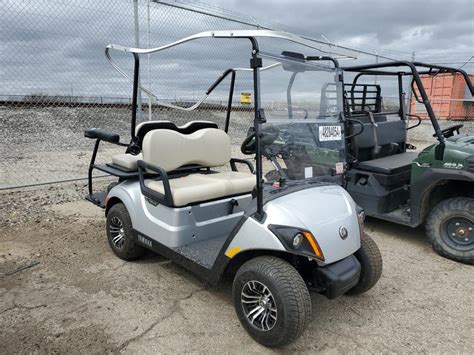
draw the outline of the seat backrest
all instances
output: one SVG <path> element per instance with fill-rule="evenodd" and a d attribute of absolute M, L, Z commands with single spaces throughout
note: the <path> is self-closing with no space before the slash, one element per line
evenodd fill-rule
<path fill-rule="evenodd" d="M 151 164 L 157 165 L 167 171 L 171 171 L 183 166 L 195 164 L 205 167 L 214 167 L 221 166 L 228 163 L 231 157 L 231 147 L 230 140 L 227 134 L 222 130 L 214 128 L 205 128 L 189 134 L 183 134 L 176 131 L 165 129 L 157 129 L 149 132 L 144 136 L 142 149 L 144 161 Z"/>
<path fill-rule="evenodd" d="M 144 138 L 147 133 L 154 130 L 159 129 L 170 130 L 182 133 L 183 134 L 190 134 L 195 132 L 201 129 L 210 128 L 218 128 L 217 124 L 213 122 L 209 121 L 191 121 L 181 126 L 176 126 L 174 122 L 161 120 L 159 121 L 149 121 L 143 122 L 137 125 L 135 129 L 136 143 L 141 147 Z"/>
<path fill-rule="evenodd" d="M 353 138 L 353 147 L 356 149 L 359 161 L 364 161 L 394 154 L 391 150 L 390 144 L 395 143 L 400 146 L 400 151 L 396 152 L 397 153 L 403 152 L 404 144 L 406 141 L 406 130 L 405 121 L 401 120 L 395 120 L 393 121 L 378 122 L 376 127 L 371 123 L 364 123 L 364 129 L 362 133 Z M 375 145 L 377 141 L 379 148 L 378 154 L 374 157 Z M 377 140 L 375 138 L 375 134 L 377 134 Z M 356 125 L 355 130 L 359 129 Z"/>

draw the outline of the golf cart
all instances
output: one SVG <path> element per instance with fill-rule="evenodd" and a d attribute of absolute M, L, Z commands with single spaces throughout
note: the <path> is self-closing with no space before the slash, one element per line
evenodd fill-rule
<path fill-rule="evenodd" d="M 465 78 L 466 88 L 473 96 L 474 92 L 469 76 L 463 70 L 415 62 L 390 62 L 361 66 L 343 68 L 347 72 L 356 73 L 352 83 L 345 84 L 345 120 L 352 135 L 348 142 L 348 163 L 346 188 L 354 199 L 370 216 L 413 227 L 425 224 L 427 234 L 436 253 L 451 259 L 470 264 L 474 262 L 474 134 L 460 133 L 463 124 L 456 124 L 441 130 L 425 89 L 420 78 L 422 74 L 435 76 L 446 72 Z M 408 113 L 405 107 L 406 100 L 403 85 L 403 77 L 409 77 L 413 95 L 418 104 L 425 108 L 434 130 L 433 136 L 438 141 L 419 152 L 412 151 L 417 148 L 407 142 L 407 131 L 420 126 L 422 120 L 417 114 Z M 393 78 L 398 85 L 398 106 L 385 110 L 379 84 L 359 84 L 360 78 L 369 76 L 371 83 L 376 75 L 380 77 Z"/>
<path fill-rule="evenodd" d="M 343 184 L 358 205 L 364 209 L 368 215 L 412 227 L 416 227 L 424 223 L 434 249 L 439 254 L 455 260 L 470 264 L 474 263 L 474 135 L 460 134 L 462 124 L 458 124 L 441 130 L 420 78 L 420 74 L 436 75 L 442 73 L 459 74 L 465 79 L 467 88 L 472 95 L 473 87 L 468 75 L 463 70 L 421 63 L 401 62 L 392 62 L 344 68 L 345 73 L 355 73 L 354 80 L 339 87 L 334 83 L 327 83 L 321 91 L 321 113 L 331 108 L 331 103 L 343 92 L 345 106 L 339 110 L 346 134 L 347 150 L 346 167 Z M 407 142 L 407 131 L 420 126 L 421 118 L 414 114 L 407 113 L 405 106 L 406 99 L 403 90 L 403 78 L 411 77 L 412 92 L 418 103 L 424 105 L 431 121 L 438 142 L 418 152 L 412 150 L 417 148 Z M 304 147 L 305 143 L 295 139 L 293 152 L 300 146 L 298 160 L 291 154 L 280 154 L 286 168 L 275 162 L 275 169 L 266 176 L 268 180 L 295 179 L 309 161 L 317 161 L 320 167 L 332 166 L 337 158 L 326 153 L 308 154 Z M 380 85 L 372 84 L 374 76 L 395 78 L 398 89 L 398 107 L 388 110 L 384 108 Z M 274 152 L 279 150 L 272 145 L 262 150 L 269 159 L 274 159 Z M 288 108 L 291 107 L 293 81 L 288 80 Z M 289 134 L 287 129 L 277 131 L 271 130 L 268 135 Z M 358 82 L 364 76 L 372 77 L 369 84 Z M 410 124 L 410 118 L 418 121 Z M 254 135 L 250 131 L 249 140 Z M 302 55 L 291 53 L 296 57 Z"/>
<path fill-rule="evenodd" d="M 366 292 L 376 284 L 382 272 L 382 259 L 376 244 L 363 230 L 364 212 L 358 208 L 348 193 L 339 185 L 342 175 L 332 174 L 342 164 L 345 156 L 344 131 L 335 107 L 342 107 L 343 101 L 340 95 L 328 112 L 314 118 L 318 104 L 313 97 L 304 97 L 306 119 L 293 119 L 294 114 L 274 103 L 278 93 L 263 90 L 264 84 L 274 87 L 296 72 L 314 73 L 316 78 L 342 85 L 340 69 L 323 63 L 314 63 L 289 56 L 260 52 L 257 38 L 264 37 L 287 41 L 318 51 L 324 45 L 286 33 L 259 30 L 255 31 L 220 31 L 199 33 L 164 46 L 152 49 L 140 49 L 109 45 L 106 49 L 106 57 L 120 73 L 133 82 L 131 133 L 131 143 L 121 142 L 119 135 L 100 129 L 86 130 L 84 135 L 96 141 L 90 164 L 87 200 L 105 209 L 107 238 L 113 253 L 125 260 L 136 260 L 148 249 L 157 252 L 196 274 L 212 284 L 218 283 L 224 275 L 233 276 L 232 296 L 237 315 L 243 326 L 254 339 L 264 345 L 274 347 L 288 344 L 300 336 L 311 317 L 311 301 L 309 292 L 317 292 L 332 298 L 345 294 L 357 295 Z M 150 121 L 136 124 L 138 89 L 157 100 L 156 95 L 139 84 L 140 54 L 156 53 L 181 44 L 201 38 L 249 41 L 250 67 L 228 69 L 212 84 L 201 99 L 187 107 L 156 101 L 160 105 L 176 110 L 195 110 L 226 77 L 232 77 L 224 128 L 211 121 L 192 121 L 180 127 L 169 121 Z M 306 142 L 306 149 L 315 153 L 329 151 L 337 158 L 333 168 L 320 170 L 316 165 L 306 164 L 303 177 L 281 184 L 264 181 L 265 170 L 273 169 L 271 163 L 262 160 L 263 141 L 273 139 L 262 134 L 266 127 L 276 127 L 283 125 L 301 133 L 300 139 Z M 228 134 L 231 118 L 233 86 L 237 76 L 244 71 L 252 74 L 253 128 L 257 133 L 253 142 L 243 141 L 241 149 L 244 153 L 254 148 L 255 166 L 248 160 L 231 158 L 231 146 Z M 106 142 L 126 147 L 125 153 L 114 156 L 109 164 L 95 163 L 100 142 Z M 132 79 L 112 61 L 110 50 L 132 53 L 134 57 L 134 74 Z M 107 191 L 94 192 L 92 170 L 99 170 L 119 178 Z M 325 147 L 325 135 L 316 132 L 328 132 L 334 135 Z M 292 146 L 292 142 L 280 140 L 278 144 Z M 317 133 L 317 145 L 311 138 Z M 304 84 L 313 84 L 310 77 Z"/>

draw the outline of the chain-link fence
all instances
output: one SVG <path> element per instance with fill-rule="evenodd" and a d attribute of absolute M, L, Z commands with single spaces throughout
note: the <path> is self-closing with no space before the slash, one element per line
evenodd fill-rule
<path fill-rule="evenodd" d="M 130 138 L 131 97 L 132 85 L 115 71 L 105 60 L 104 47 L 111 43 L 127 46 L 147 48 L 156 47 L 199 32 L 213 30 L 259 29 L 264 28 L 296 31 L 233 13 L 216 10 L 200 3 L 181 1 L 121 0 L 84 1 L 80 0 L 0 0 L 2 11 L 0 15 L 0 120 L 1 124 L 0 143 L 3 158 L 0 162 L 0 189 L 81 178 L 86 174 L 93 142 L 83 137 L 83 129 L 98 127 L 121 134 L 121 141 L 127 142 Z M 154 92 L 162 102 L 186 105 L 197 101 L 220 74 L 230 67 L 248 67 L 250 52 L 249 43 L 245 40 L 219 41 L 204 39 L 185 44 L 154 55 L 141 57 L 140 83 Z M 192 120 L 211 120 L 223 127 L 230 79 L 226 78 L 198 110 L 189 112 L 169 109 L 158 105 L 142 93 L 138 121 L 154 119 L 169 120 L 179 125 Z M 240 73 L 235 84 L 235 99 L 229 134 L 236 153 L 251 124 L 252 114 L 248 106 L 239 104 L 239 93 L 252 91 L 250 74 Z M 133 65 L 133 56 L 114 51 L 114 60 L 131 75 Z M 113 154 L 124 151 L 116 146 L 103 145 L 99 153 L 99 160 L 108 161 Z M 358 57 L 360 63 L 376 62 L 380 58 L 360 50 Z M 263 43 L 270 48 L 276 44 Z M 320 42 L 325 40 L 313 34 Z"/>

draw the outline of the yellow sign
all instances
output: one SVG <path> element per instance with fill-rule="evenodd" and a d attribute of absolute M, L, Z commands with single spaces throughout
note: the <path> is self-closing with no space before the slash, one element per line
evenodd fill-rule
<path fill-rule="evenodd" d="M 244 105 L 250 105 L 252 104 L 252 100 L 251 93 L 243 92 L 241 92 L 240 95 L 241 104 Z"/>

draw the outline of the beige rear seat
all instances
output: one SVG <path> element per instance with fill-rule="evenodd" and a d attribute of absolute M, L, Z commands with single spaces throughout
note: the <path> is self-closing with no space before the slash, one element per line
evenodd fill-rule
<path fill-rule="evenodd" d="M 122 154 L 117 154 L 112 157 L 112 163 L 114 164 L 122 167 L 129 170 L 137 170 L 137 166 L 138 160 L 142 160 L 142 154 L 135 155 L 124 153 Z"/>
<path fill-rule="evenodd" d="M 137 162 L 142 159 L 142 154 L 134 155 L 127 153 L 120 153 L 122 154 L 117 154 L 112 157 L 112 163 L 128 170 L 137 171 Z M 165 129 L 163 128 L 155 128 L 164 126 L 169 125 L 176 127 L 171 121 L 159 120 L 161 121 L 146 121 L 141 123 L 137 125 L 135 129 L 135 133 L 137 136 L 140 135 L 140 130 L 147 126 L 151 127 L 144 131 L 147 132 L 156 129 Z M 202 129 L 205 125 L 210 126 L 215 125 L 213 126 L 217 127 L 217 125 L 210 121 L 191 121 L 181 126 L 177 127 L 178 130 L 183 133 L 187 131 L 193 126 L 199 125 L 198 129 Z"/>
<path fill-rule="evenodd" d="M 209 128 L 211 129 L 202 129 L 191 134 L 186 135 L 170 130 L 157 130 L 147 133 L 143 141 L 143 161 L 158 166 L 167 171 L 171 171 L 185 165 L 196 164 L 206 167 L 218 167 L 229 163 L 231 155 L 231 149 L 229 137 L 223 130 Z M 205 174 L 197 173 L 169 180 L 174 206 L 183 206 L 193 203 L 251 192 L 256 183 L 256 176 L 250 173 L 229 171 L 228 172 Z M 149 181 L 145 185 L 157 193 L 164 194 L 163 181 Z"/>

